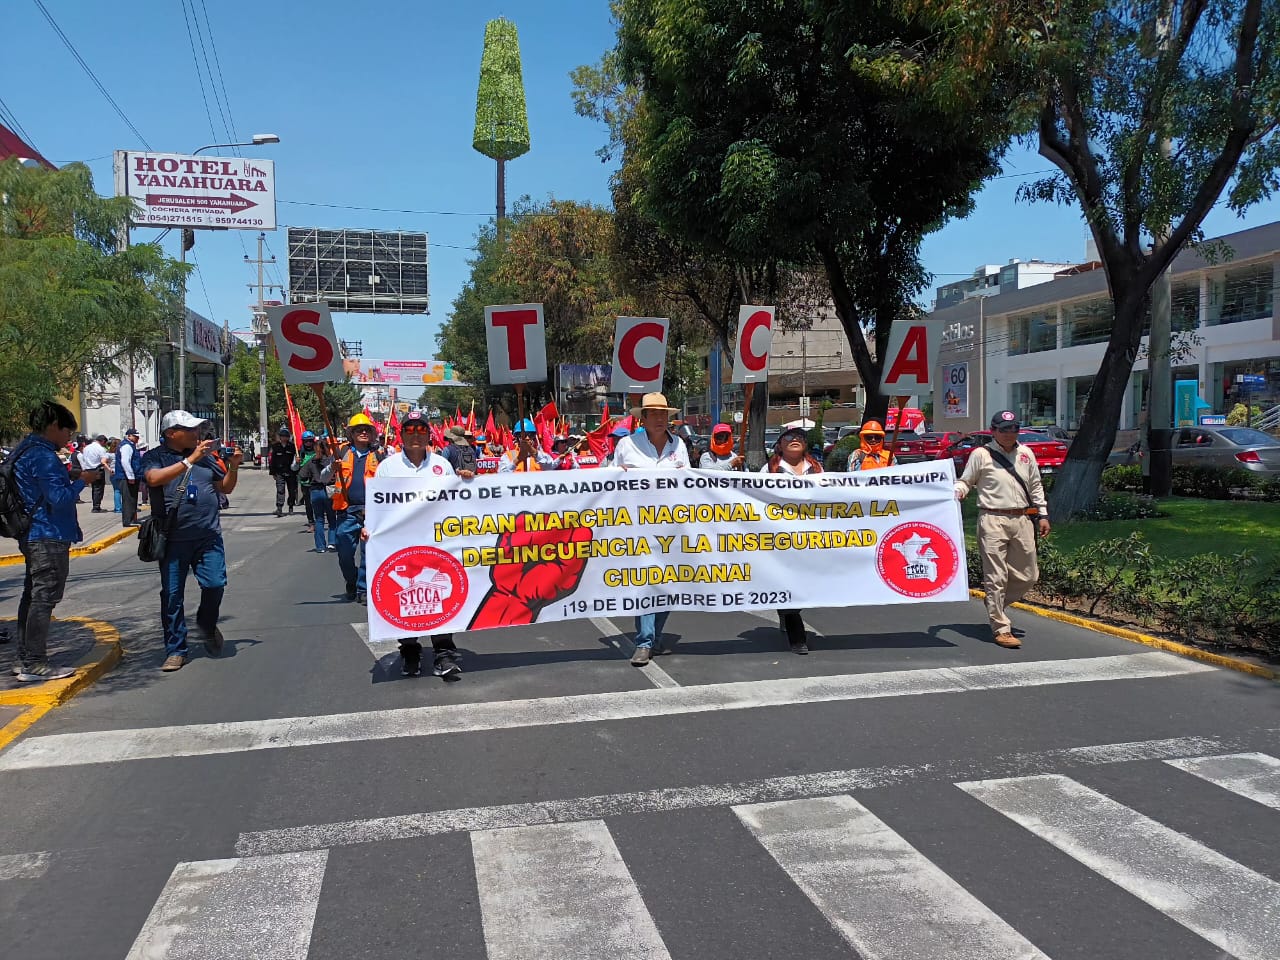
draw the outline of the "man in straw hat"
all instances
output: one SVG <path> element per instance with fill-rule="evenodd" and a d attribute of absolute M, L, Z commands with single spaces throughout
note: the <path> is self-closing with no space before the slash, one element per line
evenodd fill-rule
<path fill-rule="evenodd" d="M 678 411 L 669 405 L 663 393 L 648 393 L 643 396 L 641 405 L 631 410 L 632 416 L 638 419 L 642 429 L 619 440 L 614 455 L 613 465 L 625 469 L 642 468 L 675 469 L 691 467 L 686 445 L 669 431 L 670 416 Z M 635 651 L 631 661 L 633 666 L 644 667 L 654 653 L 655 642 L 660 636 L 668 615 L 667 611 L 637 615 L 636 622 Z M 656 653 L 672 652 L 659 646 Z"/>

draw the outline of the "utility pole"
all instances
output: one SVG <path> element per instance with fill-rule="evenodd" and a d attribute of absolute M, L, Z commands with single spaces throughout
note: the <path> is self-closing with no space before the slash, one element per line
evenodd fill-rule
<path fill-rule="evenodd" d="M 1167 266 L 1156 280 L 1150 292 L 1151 326 L 1148 342 L 1148 365 L 1149 395 L 1146 428 L 1147 448 L 1148 492 L 1157 497 L 1170 496 L 1172 484 L 1172 459 L 1173 397 L 1171 343 L 1171 277 Z M 1167 54 L 1171 21 L 1170 2 L 1165 0 L 1156 19 L 1157 59 Z M 1167 222 L 1154 230 L 1152 253 L 1168 241 L 1169 228 Z M 1172 144 L 1167 135 L 1162 135 L 1159 147 L 1163 158 L 1168 159 L 1172 153 Z"/>
<path fill-rule="evenodd" d="M 250 289 L 257 288 L 257 302 L 254 318 L 253 327 L 257 339 L 259 366 L 259 451 L 264 450 L 268 443 L 267 374 L 267 344 L 269 332 L 265 316 L 265 291 L 275 289 L 283 289 L 277 284 L 265 283 L 264 268 L 267 263 L 275 263 L 275 256 L 263 259 L 265 234 L 260 232 L 258 238 L 257 260 L 251 261 L 245 256 L 246 262 L 256 263 L 258 274 L 257 284 L 249 284 Z"/>

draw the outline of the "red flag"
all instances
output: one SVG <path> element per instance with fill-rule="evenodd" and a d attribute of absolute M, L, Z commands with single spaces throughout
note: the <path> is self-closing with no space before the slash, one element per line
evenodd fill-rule
<path fill-rule="evenodd" d="M 453 423 L 457 424 L 462 422 L 462 416 L 460 406 L 455 406 L 455 414 L 453 419 Z"/>
<path fill-rule="evenodd" d="M 387 430 L 388 440 L 398 447 L 402 446 L 400 424 L 393 406 L 389 413 L 388 429 Z"/>
<path fill-rule="evenodd" d="M 493 418 L 492 411 L 490 408 L 485 422 L 484 431 L 484 435 L 490 440 L 494 439 L 496 427 Z"/>
<path fill-rule="evenodd" d="M 601 424 L 607 423 L 610 419 L 608 402 L 606 399 L 603 404 L 603 408 L 601 418 Z"/>
<path fill-rule="evenodd" d="M 294 406 L 288 386 L 285 385 L 286 410 L 293 441 L 297 449 L 301 450 L 301 437 L 304 429 L 302 421 Z"/>
<path fill-rule="evenodd" d="M 550 401 L 541 409 L 535 418 L 540 417 L 544 420 L 555 422 L 559 417 L 559 413 L 554 401 Z"/>
<path fill-rule="evenodd" d="M 438 449 L 443 447 L 445 443 L 444 429 L 441 425 L 432 424 L 430 428 L 431 434 L 432 445 Z"/>

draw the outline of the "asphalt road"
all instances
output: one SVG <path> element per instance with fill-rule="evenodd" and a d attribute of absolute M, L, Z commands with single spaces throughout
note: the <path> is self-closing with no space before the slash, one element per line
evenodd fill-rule
<path fill-rule="evenodd" d="M 991 644 L 978 603 L 807 611 L 813 655 L 793 657 L 770 616 L 673 614 L 666 629 L 681 645 L 645 670 L 629 667 L 626 619 L 541 625 L 463 636 L 464 680 L 402 679 L 393 649 L 362 640 L 362 608 L 343 601 L 335 557 L 311 554 L 301 517 L 274 519 L 266 477 L 249 472 L 225 521 L 230 569 L 221 658 L 197 657 L 176 675 L 159 673 L 158 574 L 134 560 L 132 542 L 75 562 L 62 614 L 105 618 L 120 627 L 128 653 L 115 671 L 0 754 L 0 955 L 31 960 L 150 958 L 448 958 L 452 960 L 867 958 L 1277 959 L 1280 949 L 1280 689 L 1263 681 L 1034 617 L 1021 617 L 1025 647 L 1011 652 Z M 0 568 L 0 615 L 13 615 L 21 568 Z"/>

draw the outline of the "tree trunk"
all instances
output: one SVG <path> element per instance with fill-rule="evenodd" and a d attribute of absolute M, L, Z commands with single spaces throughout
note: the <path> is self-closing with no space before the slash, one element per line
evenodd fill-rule
<path fill-rule="evenodd" d="M 1093 505 L 1098 498 L 1101 474 L 1115 442 L 1123 402 L 1136 355 L 1134 329 L 1141 331 L 1143 299 L 1138 297 L 1135 305 L 1117 296 L 1117 312 L 1112 334 L 1087 401 L 1080 428 L 1073 440 L 1066 459 L 1053 487 L 1050 499 L 1050 516 L 1059 521 L 1067 521 L 1075 514 Z"/>
<path fill-rule="evenodd" d="M 759 471 L 763 466 L 767 457 L 772 451 L 766 451 L 764 447 L 764 433 L 766 429 L 769 391 L 769 385 L 767 380 L 756 384 L 749 409 L 744 415 L 748 417 L 747 470 L 752 471 Z"/>

